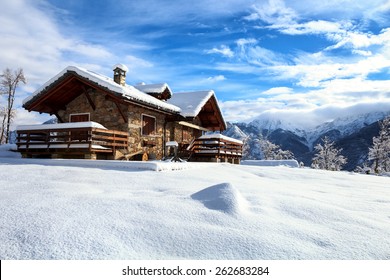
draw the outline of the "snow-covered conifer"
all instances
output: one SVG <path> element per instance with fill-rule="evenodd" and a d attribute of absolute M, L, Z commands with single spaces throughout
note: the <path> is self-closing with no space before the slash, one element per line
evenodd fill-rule
<path fill-rule="evenodd" d="M 251 154 L 251 140 L 249 136 L 244 139 L 243 140 L 243 147 L 242 154 L 243 158 L 248 160 L 253 159 L 252 155 Z"/>
<path fill-rule="evenodd" d="M 344 156 L 340 154 L 343 149 L 338 149 L 334 147 L 334 142 L 329 139 L 326 135 L 322 140 L 323 144 L 319 143 L 315 146 L 316 153 L 312 161 L 312 168 L 329 170 L 338 171 L 346 164 L 347 160 Z"/>
<path fill-rule="evenodd" d="M 379 123 L 380 127 L 379 135 L 373 138 L 373 146 L 369 150 L 368 158 L 372 161 L 372 170 L 377 174 L 384 172 L 390 172 L 390 117 L 388 117 Z"/>

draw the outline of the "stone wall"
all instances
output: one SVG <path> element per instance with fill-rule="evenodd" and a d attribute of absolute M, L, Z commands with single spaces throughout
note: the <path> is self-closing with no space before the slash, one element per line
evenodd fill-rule
<path fill-rule="evenodd" d="M 118 109 L 116 104 L 111 100 L 105 98 L 105 94 L 98 91 L 92 91 L 88 93 L 90 97 L 95 106 L 95 111 L 91 106 L 85 94 L 82 94 L 66 105 L 66 111 L 60 110 L 58 114 L 64 122 L 69 122 L 71 114 L 75 114 L 90 113 L 90 120 L 101 124 L 107 128 L 107 129 L 125 131 L 127 130 L 127 125 L 120 113 Z M 127 106 L 123 104 L 119 104 L 122 111 L 127 116 Z"/>
<path fill-rule="evenodd" d="M 130 153 L 143 152 L 148 154 L 149 158 L 153 158 L 160 159 L 163 157 L 163 136 L 165 119 L 165 115 L 161 113 L 141 107 L 134 105 L 129 104 L 127 112 L 128 118 L 129 143 L 129 147 Z M 156 119 L 156 133 L 153 135 L 142 135 L 142 117 L 143 113 Z"/>
<path fill-rule="evenodd" d="M 201 136 L 201 131 L 200 131 L 196 129 L 180 125 L 177 123 L 170 123 L 170 125 L 166 127 L 169 129 L 168 140 L 166 141 L 176 141 L 179 143 L 187 143 L 189 144 L 193 139 Z"/>

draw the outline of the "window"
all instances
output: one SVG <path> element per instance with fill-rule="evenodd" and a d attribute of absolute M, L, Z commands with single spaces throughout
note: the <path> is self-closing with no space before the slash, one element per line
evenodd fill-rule
<path fill-rule="evenodd" d="M 142 115 L 142 135 L 154 135 L 156 132 L 156 118 L 151 116 L 146 115 Z"/>
<path fill-rule="evenodd" d="M 69 121 L 72 122 L 83 122 L 90 121 L 90 114 L 88 113 L 83 113 L 79 114 L 70 114 Z"/>

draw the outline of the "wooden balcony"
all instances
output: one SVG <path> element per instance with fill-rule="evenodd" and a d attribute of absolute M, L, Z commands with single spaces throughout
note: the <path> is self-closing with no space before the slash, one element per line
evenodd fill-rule
<path fill-rule="evenodd" d="M 187 148 L 191 154 L 190 159 L 196 161 L 211 161 L 224 162 L 239 163 L 242 156 L 242 149 L 243 145 L 242 141 L 237 140 L 220 134 L 213 134 L 209 135 L 204 135 L 198 138 Z"/>
<path fill-rule="evenodd" d="M 97 123 L 91 122 L 81 122 L 79 123 L 66 123 L 42 125 L 20 126 L 17 129 L 17 143 L 18 151 L 25 157 L 47 157 L 70 158 L 87 158 L 94 159 L 98 158 L 111 159 L 116 159 L 116 150 L 127 150 L 128 144 L 128 133 L 123 131 L 109 130 Z"/>

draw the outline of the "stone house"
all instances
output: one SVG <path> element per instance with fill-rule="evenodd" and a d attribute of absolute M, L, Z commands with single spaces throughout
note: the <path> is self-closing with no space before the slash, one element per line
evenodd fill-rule
<path fill-rule="evenodd" d="M 18 147 L 25 156 L 45 153 L 62 157 L 67 153 L 83 157 L 86 153 L 80 144 L 76 149 L 70 149 L 74 144 L 75 129 L 80 129 L 90 123 L 100 124 L 99 128 L 93 125 L 85 133 L 89 135 L 84 141 L 90 140 L 97 130 L 107 129 L 105 136 L 100 135 L 100 140 L 104 139 L 111 142 L 104 143 L 100 141 L 90 142 L 88 158 L 136 158 L 142 155 L 150 158 L 161 159 L 167 155 L 166 143 L 174 141 L 178 143 L 179 150 L 184 151 L 192 143 L 206 132 L 226 130 L 226 125 L 213 90 L 205 91 L 178 93 L 173 93 L 166 83 L 158 84 L 139 84 L 134 86 L 126 84 L 126 77 L 127 67 L 121 64 L 113 66 L 113 79 L 79 67 L 69 66 L 47 82 L 23 102 L 23 106 L 26 110 L 55 115 L 59 124 L 55 128 L 59 131 L 47 130 L 45 126 L 24 126 L 18 128 Z M 64 132 L 69 138 L 61 138 L 63 146 L 53 143 L 53 139 L 58 139 Z M 117 145 L 119 137 L 125 137 L 121 145 Z M 66 124 L 67 129 L 73 131 L 65 131 L 61 124 Z M 115 135 L 106 133 L 119 132 Z M 33 146 L 40 141 L 40 145 Z"/>

